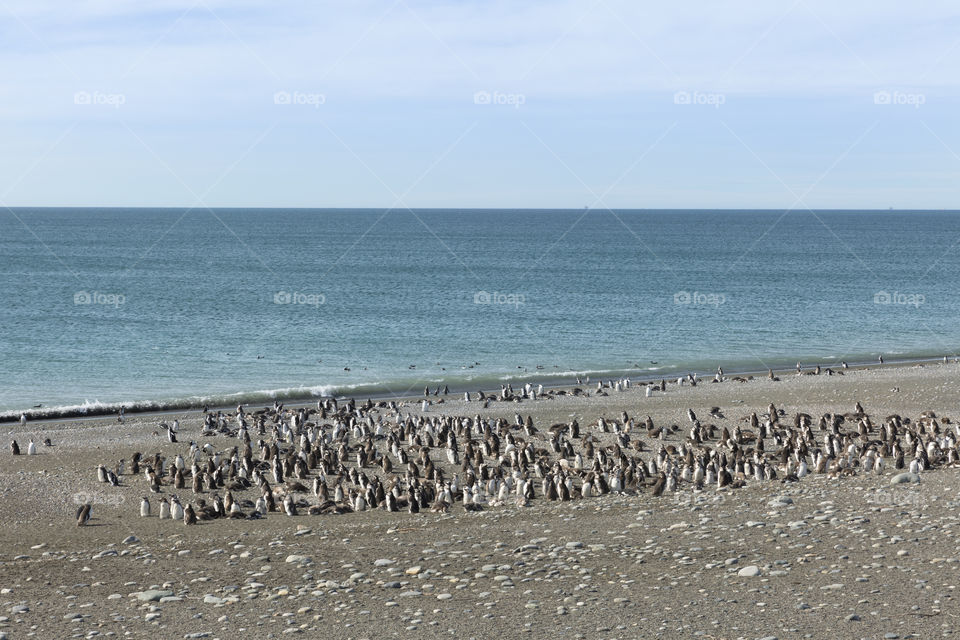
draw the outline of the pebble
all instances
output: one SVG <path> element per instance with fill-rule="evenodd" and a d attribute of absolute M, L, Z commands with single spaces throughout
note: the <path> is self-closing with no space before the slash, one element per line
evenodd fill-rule
<path fill-rule="evenodd" d="M 760 568 L 755 565 L 750 565 L 745 567 L 744 567 L 738 571 L 738 576 L 743 577 L 757 577 L 760 573 Z"/>
<path fill-rule="evenodd" d="M 285 562 L 288 563 L 306 564 L 311 562 L 311 558 L 308 556 L 291 554 L 286 557 Z"/>

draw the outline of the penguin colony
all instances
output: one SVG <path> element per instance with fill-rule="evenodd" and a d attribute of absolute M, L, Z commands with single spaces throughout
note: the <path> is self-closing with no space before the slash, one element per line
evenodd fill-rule
<path fill-rule="evenodd" d="M 235 415 L 205 413 L 201 437 L 221 436 L 236 441 L 225 447 L 193 443 L 172 457 L 134 453 L 129 464 L 123 459 L 112 470 L 101 464 L 97 470 L 98 481 L 120 486 L 142 485 L 150 489 L 140 502 L 140 516 L 179 520 L 188 525 L 220 518 L 259 519 L 273 512 L 287 516 L 341 514 L 368 510 L 447 513 L 457 506 L 469 512 L 510 504 L 523 508 L 535 500 L 562 501 L 589 499 L 611 493 L 660 497 L 678 491 L 733 490 L 756 482 L 796 482 L 813 473 L 837 478 L 901 468 L 917 474 L 941 466 L 956 466 L 960 457 L 960 424 L 927 410 L 914 419 L 897 415 L 873 417 L 858 402 L 850 413 L 814 416 L 804 413 L 789 414 L 770 403 L 766 411 L 729 420 L 720 407 L 709 407 L 702 422 L 693 408 L 687 410 L 688 425 L 656 425 L 649 416 L 602 417 L 582 427 L 576 420 L 543 428 L 517 412 L 513 420 L 438 413 L 410 415 L 396 402 L 339 403 L 329 398 L 313 408 L 285 409 L 279 404 L 248 414 L 239 406 Z M 527 386 L 518 395 L 507 385 L 498 396 L 478 396 L 486 408 L 492 402 L 521 402 L 537 393 Z M 598 383 L 597 395 L 630 389 L 629 380 Z M 585 394 L 581 389 L 538 392 L 542 398 Z M 77 511 L 78 526 L 90 520 L 89 504 Z M 648 384 L 646 389 L 664 390 L 666 382 Z M 695 375 L 677 382 L 696 384 Z"/>

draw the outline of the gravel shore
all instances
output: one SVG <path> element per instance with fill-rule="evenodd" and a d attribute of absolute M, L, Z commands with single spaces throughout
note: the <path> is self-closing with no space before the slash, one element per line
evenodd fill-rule
<path fill-rule="evenodd" d="M 389 513 L 381 508 L 339 515 L 285 515 L 281 509 L 257 520 L 214 519 L 192 526 L 156 517 L 160 497 L 178 493 L 185 503 L 196 499 L 189 488 L 151 493 L 144 475 L 121 474 L 118 488 L 97 480 L 97 465 L 112 467 L 139 451 L 146 457 L 187 455 L 191 439 L 221 452 L 240 444 L 236 438 L 200 435 L 201 414 L 135 415 L 119 425 L 114 418 L 4 426 L 6 441 L 16 439 L 25 453 L 32 437 L 38 454 L 13 456 L 5 448 L 1 470 L 0 637 L 267 638 L 290 634 L 343 638 L 422 637 L 723 638 L 928 638 L 954 635 L 960 627 L 960 609 L 953 600 L 960 561 L 957 469 L 944 463 L 895 485 L 892 460 L 884 472 L 812 473 L 795 482 L 748 480 L 742 488 L 708 486 L 696 491 L 688 482 L 656 498 L 650 488 L 555 503 L 544 499 L 535 480 L 536 497 L 523 507 L 511 501 L 472 513 L 455 503 L 447 513 Z M 744 418 L 773 404 L 788 416 L 852 412 L 859 401 L 876 426 L 892 413 L 915 420 L 931 409 L 952 433 L 960 399 L 960 364 L 849 370 L 843 375 L 797 375 L 681 386 L 674 383 L 646 398 L 643 386 L 597 393 L 595 382 L 581 386 L 586 393 L 483 405 L 451 397 L 429 407 L 426 415 L 530 417 L 539 432 L 528 438 L 546 449 L 551 425 L 575 420 L 604 447 L 616 441 L 597 427 L 597 419 L 619 420 L 621 413 L 665 427 L 677 425 L 661 444 L 679 446 L 689 431 L 688 408 L 704 418 L 715 405 L 725 416 L 708 418 L 719 428 L 749 427 Z M 629 453 L 648 461 L 662 442 L 639 430 L 646 449 Z M 180 418 L 179 443 L 169 443 L 159 422 Z M 92 503 L 92 520 L 79 528 L 74 517 L 78 502 Z M 438 445 L 431 459 L 449 475 L 455 473 Z M 400 413 L 420 414 L 420 400 L 409 399 Z M 154 515 L 140 517 L 140 499 L 148 496 Z M 255 487 L 237 496 L 256 500 Z M 765 440 L 768 454 L 776 450 L 773 438 Z M 387 476 L 374 466 L 366 474 Z"/>

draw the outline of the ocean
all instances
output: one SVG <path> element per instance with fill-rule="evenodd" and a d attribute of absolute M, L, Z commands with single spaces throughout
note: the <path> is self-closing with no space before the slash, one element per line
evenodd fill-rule
<path fill-rule="evenodd" d="M 569 382 L 576 376 L 656 378 L 694 371 L 764 371 L 769 367 L 875 361 L 878 356 L 905 359 L 955 354 L 960 344 L 960 215 L 936 211 L 429 210 L 16 208 L 0 212 L 0 417 L 86 411 L 259 403 L 327 395 L 418 394 L 446 383 L 452 390 L 497 389 L 503 381 Z"/>

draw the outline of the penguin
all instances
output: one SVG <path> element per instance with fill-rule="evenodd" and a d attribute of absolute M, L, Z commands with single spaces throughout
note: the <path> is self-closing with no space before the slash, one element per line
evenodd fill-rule
<path fill-rule="evenodd" d="M 27 451 L 27 455 L 36 455 L 37 451 L 36 445 L 35 444 L 32 438 L 31 438 L 28 444 Z"/>
<path fill-rule="evenodd" d="M 654 486 L 652 491 L 652 495 L 656 497 L 660 497 L 663 493 L 665 488 L 667 479 L 665 473 L 661 472 Z"/>
<path fill-rule="evenodd" d="M 174 520 L 178 520 L 183 519 L 184 515 L 184 509 L 181 504 L 178 498 L 175 495 L 172 499 L 170 506 L 170 518 Z"/>
<path fill-rule="evenodd" d="M 160 503 L 159 518 L 162 520 L 170 518 L 170 505 L 166 497 L 161 499 Z"/>
<path fill-rule="evenodd" d="M 141 517 L 150 517 L 151 509 L 149 501 L 147 497 L 143 497 L 140 504 L 140 513 Z"/>
<path fill-rule="evenodd" d="M 16 456 L 21 454 L 20 449 L 20 448 L 16 440 L 12 440 L 10 447 L 12 455 Z"/>
<path fill-rule="evenodd" d="M 88 524 L 91 518 L 92 509 L 92 505 L 88 502 L 81 506 L 76 512 L 77 526 L 83 526 Z"/>
<path fill-rule="evenodd" d="M 298 515 L 297 509 L 295 504 L 291 495 L 287 495 L 283 501 L 283 505 L 286 515 L 290 516 L 294 516 Z"/>
<path fill-rule="evenodd" d="M 192 505 L 188 504 L 186 508 L 183 511 L 183 521 L 185 525 L 193 525 L 197 524 L 197 516 Z"/>

